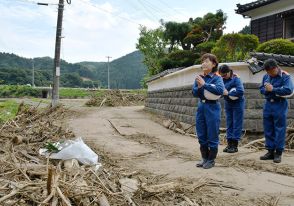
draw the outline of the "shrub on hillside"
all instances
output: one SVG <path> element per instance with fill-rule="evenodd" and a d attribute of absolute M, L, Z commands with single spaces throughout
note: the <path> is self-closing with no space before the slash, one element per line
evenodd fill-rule
<path fill-rule="evenodd" d="M 162 71 L 173 68 L 184 67 L 192 66 L 197 58 L 200 56 L 193 51 L 187 50 L 178 50 L 173 52 L 172 52 L 165 57 L 160 60 L 160 64 L 162 69 Z"/>
<path fill-rule="evenodd" d="M 216 43 L 217 42 L 209 41 L 208 42 L 204 42 L 197 45 L 195 49 L 199 54 L 200 52 L 200 55 L 203 55 L 205 53 L 211 53 L 211 50 L 215 47 Z"/>
<path fill-rule="evenodd" d="M 259 42 L 258 37 L 254 35 L 246 34 L 233 33 L 231 34 L 227 34 L 223 36 L 217 41 L 216 46 L 212 49 L 212 53 L 215 54 L 218 58 L 220 62 L 226 62 L 243 60 L 247 57 L 248 53 L 254 50 L 258 47 Z"/>

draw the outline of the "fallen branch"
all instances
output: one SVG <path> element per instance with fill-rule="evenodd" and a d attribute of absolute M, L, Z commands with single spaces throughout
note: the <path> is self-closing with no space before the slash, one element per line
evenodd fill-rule
<path fill-rule="evenodd" d="M 252 141 L 245 145 L 242 146 L 244 147 L 248 147 L 256 143 L 261 143 L 265 141 L 265 139 L 263 138 L 261 139 L 259 139 Z"/>

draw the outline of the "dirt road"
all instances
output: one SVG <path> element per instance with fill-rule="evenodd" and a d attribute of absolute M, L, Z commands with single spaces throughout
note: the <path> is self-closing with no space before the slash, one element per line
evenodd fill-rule
<path fill-rule="evenodd" d="M 195 167 L 195 163 L 200 159 L 199 148 L 197 140 L 191 137 L 177 134 L 154 122 L 151 114 L 145 113 L 142 106 L 135 107 L 95 108 L 77 107 L 73 109 L 76 111 L 82 111 L 84 115 L 77 115 L 69 120 L 68 124 L 77 136 L 83 137 L 87 143 L 106 153 L 120 165 L 129 168 L 130 171 L 146 171 L 152 174 L 161 175 L 166 175 L 170 178 L 181 178 L 192 181 L 201 178 L 208 178 L 230 184 L 237 188 L 232 189 L 226 188 L 221 188 L 215 191 L 219 195 L 231 196 L 245 200 L 249 205 L 253 205 L 252 201 L 260 198 L 269 199 L 275 197 L 278 203 L 275 205 L 294 205 L 294 153 L 284 153 L 282 164 L 275 164 L 270 161 L 260 161 L 259 156 L 265 151 L 259 152 L 255 152 L 244 148 L 240 148 L 240 152 L 236 154 L 225 154 L 220 152 L 216 161 L 217 163 L 213 169 L 207 170 Z M 222 150 L 223 146 L 219 148 Z"/>

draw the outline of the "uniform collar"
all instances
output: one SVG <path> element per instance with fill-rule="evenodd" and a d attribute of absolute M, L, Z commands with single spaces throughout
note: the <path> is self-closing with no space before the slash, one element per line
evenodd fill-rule
<path fill-rule="evenodd" d="M 281 68 L 278 68 L 279 70 L 278 76 L 282 77 L 282 72 Z"/>
<path fill-rule="evenodd" d="M 211 72 L 206 75 L 204 76 L 207 76 L 211 78 L 215 75 L 215 73 Z"/>

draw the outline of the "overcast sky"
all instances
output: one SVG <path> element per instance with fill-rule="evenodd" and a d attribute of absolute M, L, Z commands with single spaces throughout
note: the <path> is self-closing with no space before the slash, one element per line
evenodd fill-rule
<path fill-rule="evenodd" d="M 159 19 L 164 19 L 164 21 L 174 21 L 181 22 L 186 21 L 191 17 L 195 18 L 200 17 L 209 12 L 214 12 L 221 8 L 228 16 L 225 33 L 237 32 L 245 26 L 249 24 L 249 19 L 245 19 L 240 15 L 235 14 L 236 4 L 238 3 L 245 4 L 253 0 L 145 0 L 72 0 L 71 5 L 66 4 L 64 14 L 62 47 L 61 54 L 61 58 L 69 62 L 92 61 L 106 61 L 106 56 L 111 56 L 115 59 L 125 55 L 136 50 L 135 45 L 139 35 L 139 24 L 144 25 L 150 28 L 155 28 L 159 26 Z M 53 4 L 57 4 L 59 0 L 0 0 L 0 26 L 1 30 L 0 35 L 0 51 L 12 53 L 29 58 L 33 57 L 54 56 L 55 33 L 57 14 L 57 5 L 43 6 L 36 5 L 36 2 L 44 2 Z"/>

